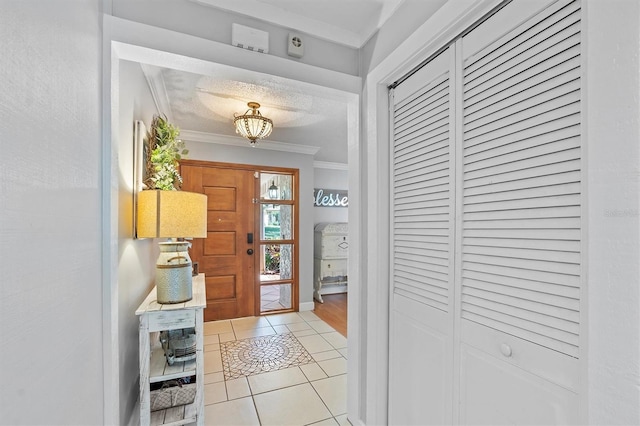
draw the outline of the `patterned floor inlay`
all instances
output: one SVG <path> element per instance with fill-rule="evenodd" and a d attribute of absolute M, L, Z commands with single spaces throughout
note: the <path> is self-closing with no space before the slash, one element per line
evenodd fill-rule
<path fill-rule="evenodd" d="M 292 333 L 265 336 L 221 343 L 221 350 L 224 378 L 228 380 L 286 368 L 310 363 L 314 360 Z"/>

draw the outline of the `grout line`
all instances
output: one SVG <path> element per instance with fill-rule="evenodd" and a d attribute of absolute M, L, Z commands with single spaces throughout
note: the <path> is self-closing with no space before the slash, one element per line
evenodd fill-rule
<path fill-rule="evenodd" d="M 331 416 L 324 419 L 319 420 L 312 423 L 307 423 L 303 426 L 311 426 L 320 422 L 322 422 L 330 419 L 334 419 L 336 422 L 337 424 L 337 419 L 336 421 L 334 416 L 333 418 L 333 414 L 329 411 L 331 415 Z"/>
<path fill-rule="evenodd" d="M 333 377 L 331 376 L 330 376 L 328 372 L 323 368 L 322 367 L 319 361 L 318 363 L 317 361 L 318 366 L 324 373 L 327 377 L 325 378 Z M 323 360 L 322 362 L 327 361 L 329 360 Z M 322 379 L 317 379 L 320 380 Z M 335 359 L 334 357 L 333 359 Z"/>
<path fill-rule="evenodd" d="M 245 376 L 246 378 L 250 393 L 250 394 L 253 398 L 254 394 L 255 396 L 254 392 L 253 387 L 252 389 L 251 383 L 248 377 L 250 376 Z"/>
<path fill-rule="evenodd" d="M 321 396 L 313 385 L 314 384 L 310 383 L 311 387 L 316 394 L 322 402 L 332 417 L 334 416 L 333 412 L 330 409 L 327 404 Z"/>
<path fill-rule="evenodd" d="M 264 392 L 262 394 L 270 392 L 278 391 L 292 387 L 303 385 L 304 383 L 308 383 L 330 414 L 330 417 L 318 421 L 326 421 L 332 418 L 337 425 L 339 423 L 335 415 L 333 414 L 324 400 L 313 385 L 313 381 L 309 379 L 302 369 L 300 365 L 295 365 L 286 368 L 292 368 L 297 367 L 301 372 L 306 381 L 306 382 L 294 384 Z M 331 331 L 321 333 L 314 329 L 305 318 L 296 313 L 302 320 L 313 332 L 313 333 L 308 336 L 314 335 L 318 335 L 333 348 L 330 351 L 338 352 L 339 356 L 335 358 L 346 358 L 340 353 L 338 348 L 336 348 L 322 336 L 322 334 L 331 333 Z M 245 380 L 249 390 L 253 406 L 260 425 L 262 425 L 262 421 L 256 405 L 255 396 L 260 394 L 255 394 L 248 376 L 242 376 Z M 319 363 L 308 350 L 304 345 L 302 345 L 303 349 L 308 352 L 313 362 L 304 365 L 316 364 L 327 377 L 315 380 L 316 381 L 329 379 L 336 376 L 329 376 Z M 218 402 L 219 403 L 232 401 L 229 398 L 227 382 L 234 379 L 227 380 L 224 373 L 224 363 L 222 363 L 222 381 L 225 387 L 225 392 L 227 400 Z M 234 342 L 245 339 L 238 339 L 232 322 L 231 325 L 232 333 L 236 340 L 225 342 L 224 343 Z M 283 325 L 287 327 L 287 324 L 272 324 L 267 317 L 270 327 L 275 333 L 275 327 Z M 218 338 L 221 360 L 222 361 L 222 342 L 220 342 L 219 333 Z M 294 333 L 294 332 L 289 329 L 289 333 L 297 340 L 300 339 Z M 267 373 L 272 371 L 267 371 L 256 374 L 256 376 Z M 255 336 L 247 338 L 248 339 L 262 337 L 267 337 L 265 336 Z M 318 318 L 310 321 L 321 321 L 327 323 L 323 320 Z M 280 371 L 285 369 L 281 369 L 279 370 L 272 370 L 275 371 Z M 240 398 L 235 398 L 234 400 L 242 399 Z"/>
<path fill-rule="evenodd" d="M 255 413 L 256 413 L 256 416 L 260 425 L 262 425 L 262 421 L 260 418 L 260 414 L 258 410 L 257 411 L 257 407 L 253 393 L 252 395 L 250 395 Z"/>

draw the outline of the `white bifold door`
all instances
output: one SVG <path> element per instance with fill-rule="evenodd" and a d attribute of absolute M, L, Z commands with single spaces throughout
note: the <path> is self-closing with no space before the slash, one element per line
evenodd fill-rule
<path fill-rule="evenodd" d="M 514 0 L 445 49 L 436 57 L 392 90 L 392 161 L 390 366 L 389 377 L 389 424 L 577 424 L 581 343 L 581 232 L 582 179 L 581 164 L 581 14 L 579 1 Z"/>

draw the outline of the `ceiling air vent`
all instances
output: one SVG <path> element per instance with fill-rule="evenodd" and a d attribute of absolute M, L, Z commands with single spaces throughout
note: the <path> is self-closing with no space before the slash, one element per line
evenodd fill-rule
<path fill-rule="evenodd" d="M 232 23 L 232 45 L 245 49 L 262 53 L 268 53 L 269 41 L 269 36 L 268 32 L 259 30 L 238 24 Z"/>

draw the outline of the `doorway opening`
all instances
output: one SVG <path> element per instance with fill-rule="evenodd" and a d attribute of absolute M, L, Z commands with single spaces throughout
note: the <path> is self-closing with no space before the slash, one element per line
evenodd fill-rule
<path fill-rule="evenodd" d="M 230 71 L 235 75 L 250 75 L 259 74 L 258 70 L 271 69 L 271 78 L 302 85 L 307 91 L 317 87 L 348 104 L 348 139 L 350 168 L 354 171 L 349 177 L 349 186 L 353 191 L 353 197 L 359 198 L 361 189 L 360 156 L 360 96 L 362 84 L 360 77 L 335 72 L 271 56 L 245 59 L 247 53 L 233 47 L 203 40 L 198 42 L 206 44 L 207 49 L 196 50 L 180 48 L 179 46 L 193 46 L 192 36 L 169 31 L 159 28 L 155 29 L 152 36 L 133 21 L 113 21 L 113 17 L 106 15 L 105 22 L 110 23 L 104 33 L 105 43 L 109 44 L 111 55 L 105 55 L 104 69 L 110 71 L 105 80 L 105 88 L 113 93 L 125 90 L 128 77 L 121 74 L 122 66 L 129 61 L 136 64 L 152 64 L 177 70 L 205 74 L 209 74 L 219 69 Z M 130 321 L 117 321 L 119 311 L 127 308 L 125 301 L 117 299 L 118 278 L 114 271 L 122 268 L 120 261 L 108 248 L 117 247 L 123 243 L 114 234 L 105 238 L 105 255 L 103 273 L 105 301 L 103 312 L 105 328 L 104 343 L 105 375 L 105 407 L 110 407 L 104 418 L 117 418 L 121 396 L 138 385 L 128 380 L 122 381 L 118 380 L 118 353 L 128 355 L 131 351 L 124 338 L 132 325 Z M 103 100 L 104 111 L 109 111 L 109 126 L 105 127 L 104 186 L 105 200 L 103 211 L 106 229 L 116 226 L 117 216 L 113 207 L 118 205 L 120 194 L 110 186 L 113 177 L 122 174 L 120 158 L 128 161 L 130 150 L 119 148 L 118 141 L 130 122 L 122 117 L 130 112 L 128 105 L 122 103 L 119 97 L 106 94 Z M 361 349 L 359 344 L 350 348 L 349 369 L 353 375 L 348 388 L 352 407 L 360 406 L 358 388 L 361 379 L 359 356 Z M 215 137 L 209 138 L 205 133 L 182 130 L 182 139 L 233 145 L 224 138 Z M 356 297 L 348 300 L 358 324 L 352 327 L 353 342 L 359 342 L 361 318 L 361 298 Z M 350 276 L 352 290 L 361 293 L 360 279 L 361 268 L 353 266 Z M 352 235 L 352 251 L 359 254 L 361 232 L 356 228 Z M 174 52 L 157 50 L 162 43 L 178 46 Z M 361 209 L 359 202 L 348 213 L 356 219 Z M 226 282 L 227 295 L 231 293 L 232 283 Z M 301 80 L 295 80 L 290 76 L 302 76 Z M 358 265 L 359 258 L 355 258 L 353 265 Z M 134 118 L 142 112 L 135 110 Z M 131 281 L 139 281 L 140 277 L 134 277 Z M 305 302 L 305 309 L 313 302 Z M 156 107 L 161 111 L 161 105 L 156 102 Z M 144 283 L 147 277 L 142 277 Z"/>

